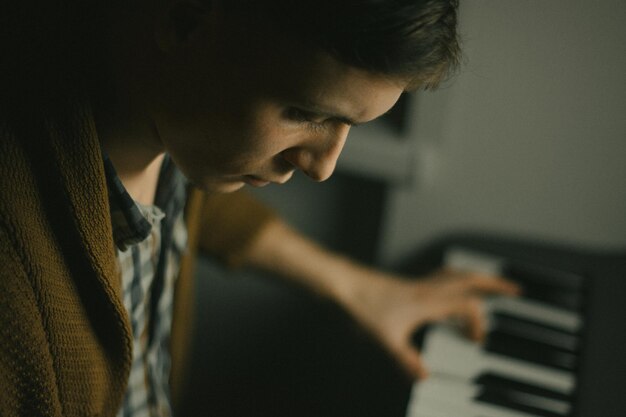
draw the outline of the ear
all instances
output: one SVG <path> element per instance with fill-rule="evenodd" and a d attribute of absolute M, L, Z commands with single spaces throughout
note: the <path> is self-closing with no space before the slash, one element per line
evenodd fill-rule
<path fill-rule="evenodd" d="M 199 33 L 208 22 L 209 18 L 211 5 L 209 0 L 159 0 L 160 6 L 157 12 L 155 26 L 155 35 L 156 43 L 162 51 L 168 52 L 189 42 Z"/>

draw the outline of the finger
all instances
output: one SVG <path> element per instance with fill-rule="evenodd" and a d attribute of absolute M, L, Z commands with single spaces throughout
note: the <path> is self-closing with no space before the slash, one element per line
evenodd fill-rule
<path fill-rule="evenodd" d="M 510 295 L 517 295 L 522 291 L 518 284 L 501 277 L 479 274 L 470 274 L 464 282 L 464 283 L 468 289 L 484 293 Z"/>
<path fill-rule="evenodd" d="M 474 341 L 481 342 L 484 340 L 486 332 L 486 321 L 482 303 L 477 299 L 468 299 L 463 308 L 463 320 L 465 324 L 466 333 L 469 338 Z"/>
<path fill-rule="evenodd" d="M 414 378 L 421 380 L 426 379 L 429 375 L 428 370 L 423 361 L 421 356 L 417 350 L 410 346 L 407 346 L 401 350 L 396 351 L 397 358 L 406 371 Z"/>
<path fill-rule="evenodd" d="M 444 280 L 456 287 L 459 290 L 464 291 L 468 289 L 488 293 L 496 293 L 508 295 L 518 295 L 521 290 L 519 285 L 503 277 L 496 275 L 451 268 L 445 267 L 432 276 L 433 282 Z"/>

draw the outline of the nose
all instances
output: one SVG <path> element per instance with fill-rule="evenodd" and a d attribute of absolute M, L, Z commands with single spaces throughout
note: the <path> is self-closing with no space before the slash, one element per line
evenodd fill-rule
<path fill-rule="evenodd" d="M 309 177 L 314 180 L 319 182 L 324 181 L 331 176 L 336 166 L 337 161 L 345 144 L 349 132 L 350 126 L 345 125 L 341 125 L 323 137 L 317 135 L 307 139 L 297 146 L 285 150 L 282 153 L 283 158 L 296 168 L 301 170 Z"/>

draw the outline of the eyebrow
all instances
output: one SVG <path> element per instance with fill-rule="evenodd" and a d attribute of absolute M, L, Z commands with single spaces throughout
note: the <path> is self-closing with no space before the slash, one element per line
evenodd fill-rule
<path fill-rule="evenodd" d="M 326 110 L 322 108 L 318 105 L 314 103 L 310 102 L 303 102 L 300 106 L 307 111 L 325 118 L 331 118 L 335 120 L 339 121 L 353 127 L 359 126 L 369 122 L 357 122 L 349 117 L 335 112 Z M 384 113 L 375 118 L 378 119 L 390 113 L 394 109 L 395 105 L 394 105 Z"/>
<path fill-rule="evenodd" d="M 333 119 L 351 126 L 357 126 L 363 124 L 363 122 L 357 122 L 351 118 L 347 116 L 331 111 L 324 109 L 318 105 L 314 103 L 306 101 L 308 102 L 303 102 L 296 106 L 303 108 L 306 111 L 325 118 L 331 118 Z"/>

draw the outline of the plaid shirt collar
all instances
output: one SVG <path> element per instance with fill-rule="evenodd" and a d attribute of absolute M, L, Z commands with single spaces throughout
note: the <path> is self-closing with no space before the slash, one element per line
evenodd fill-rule
<path fill-rule="evenodd" d="M 109 202 L 112 220 L 114 242 L 118 249 L 124 251 L 129 247 L 144 240 L 150 235 L 154 223 L 161 220 L 165 215 L 172 216 L 176 214 L 167 210 L 171 205 L 166 202 L 173 194 L 181 200 L 184 188 L 184 178 L 172 162 L 168 155 L 165 156 L 161 170 L 155 198 L 155 205 L 152 210 L 142 210 L 138 203 L 134 201 L 123 185 L 108 155 L 103 149 L 103 158 L 106 180 L 109 193 Z M 160 210 L 159 206 L 166 208 L 164 213 Z M 182 204 L 176 204 L 179 208 Z"/>

